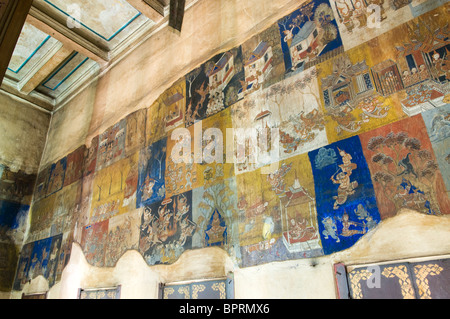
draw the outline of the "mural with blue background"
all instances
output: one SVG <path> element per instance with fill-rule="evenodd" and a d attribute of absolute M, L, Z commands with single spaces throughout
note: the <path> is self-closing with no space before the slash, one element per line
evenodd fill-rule
<path fill-rule="evenodd" d="M 363 153 L 359 137 L 354 137 L 334 143 L 309 153 L 313 171 L 317 204 L 317 210 L 320 234 L 325 254 L 330 254 L 350 247 L 362 236 L 379 223 L 380 219 L 370 173 Z"/>

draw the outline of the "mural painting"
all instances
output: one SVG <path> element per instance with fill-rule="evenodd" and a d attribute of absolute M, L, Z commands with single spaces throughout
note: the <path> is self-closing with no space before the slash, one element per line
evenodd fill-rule
<path fill-rule="evenodd" d="M 79 213 L 72 217 L 74 218 L 73 223 L 74 223 L 73 230 L 73 240 L 78 243 L 81 243 L 81 237 L 83 228 L 89 224 L 91 208 L 92 196 L 93 190 L 92 185 L 93 187 L 93 181 L 95 177 L 95 173 L 90 175 L 86 176 L 82 179 L 82 187 L 79 205 Z"/>
<path fill-rule="evenodd" d="M 74 183 L 69 186 L 63 188 L 62 190 L 55 194 L 55 199 L 53 203 L 53 215 L 51 223 L 50 232 L 49 236 L 54 236 L 63 233 L 71 231 L 74 227 L 75 219 L 79 214 L 80 209 L 81 193 L 81 181 L 79 181 Z"/>
<path fill-rule="evenodd" d="M 161 264 L 167 264 L 175 262 L 184 251 L 192 248 L 192 238 L 197 226 L 192 220 L 192 192 L 189 191 L 150 205 L 145 207 L 142 215 L 140 228 L 139 249 L 147 263 L 150 265 Z"/>
<path fill-rule="evenodd" d="M 61 237 L 61 245 L 59 249 L 57 251 L 58 256 L 56 264 L 57 264 L 55 274 L 54 281 L 50 280 L 49 283 L 50 286 L 60 281 L 64 268 L 68 263 L 70 258 L 73 241 L 73 237 L 70 234 L 72 233 L 64 233 Z M 57 237 L 58 239 L 58 236 L 54 236 Z"/>
<path fill-rule="evenodd" d="M 22 171 L 15 172 L 11 171 L 8 167 L 1 166 L 0 175 L 0 200 L 10 201 L 23 203 L 28 205 L 31 203 L 33 192 L 33 188 L 35 184 L 36 178 L 36 174 L 27 174 Z"/>
<path fill-rule="evenodd" d="M 54 214 L 55 201 L 56 195 L 52 195 L 42 199 L 33 203 L 30 210 L 30 215 L 31 217 L 29 233 L 27 239 L 29 241 L 36 241 L 43 238 L 48 238 L 50 234 L 50 229 Z"/>
<path fill-rule="evenodd" d="M 146 109 L 142 109 L 132 113 L 126 117 L 126 132 L 125 151 L 127 157 L 131 155 L 140 149 L 145 146 L 146 140 Z"/>
<path fill-rule="evenodd" d="M 14 281 L 14 277 L 16 272 L 16 268 L 18 260 L 18 252 L 15 244 L 7 243 L 1 241 L 0 239 L 0 291 L 7 292 L 11 291 Z"/>
<path fill-rule="evenodd" d="M 217 55 L 185 76 L 186 84 L 186 102 L 185 123 L 186 127 L 190 126 L 196 122 L 217 113 L 235 103 L 243 96 L 239 94 L 245 79 L 242 50 L 240 46 L 225 52 Z"/>
<path fill-rule="evenodd" d="M 302 154 L 281 162 L 277 171 L 267 174 L 261 174 L 260 170 L 240 175 L 236 177 L 238 181 L 238 196 L 239 228 L 242 259 L 242 266 L 246 267 L 262 263 L 291 259 L 310 258 L 323 255 L 323 251 L 319 233 L 317 218 L 314 182 L 311 168 L 307 154 Z M 249 184 L 259 184 L 259 187 L 247 188 Z"/>
<path fill-rule="evenodd" d="M 426 125 L 429 137 L 433 147 L 434 153 L 446 186 L 447 192 L 450 192 L 450 116 L 450 104 L 445 104 L 447 105 L 422 113 L 422 116 Z"/>
<path fill-rule="evenodd" d="M 21 203 L 2 200 L 0 200 L 0 291 L 9 292 L 13 285 L 16 268 L 19 256 L 19 248 L 22 244 L 26 234 L 29 208 L 29 206 Z"/>
<path fill-rule="evenodd" d="M 106 267 L 110 267 L 115 266 L 116 263 L 127 250 L 137 250 L 139 241 L 141 216 L 142 209 L 138 210 L 132 211 L 128 213 L 113 217 L 109 221 L 109 226 L 108 239 L 106 243 L 105 264 Z"/>
<path fill-rule="evenodd" d="M 82 249 L 88 263 L 94 266 L 101 267 L 105 266 L 105 257 L 108 240 L 108 231 L 109 219 L 86 226 L 83 230 L 81 244 Z"/>
<path fill-rule="evenodd" d="M 31 254 L 29 263 L 27 273 L 29 279 L 33 279 L 41 275 L 45 278 L 48 278 L 48 266 L 50 258 L 50 250 L 52 242 L 52 238 L 47 238 L 34 242 L 33 248 Z"/>
<path fill-rule="evenodd" d="M 299 74 L 291 77 L 271 86 L 264 90 L 259 91 L 232 106 L 233 128 L 253 129 L 246 140 L 241 137 L 236 140 L 236 159 L 235 170 L 236 174 L 254 169 L 271 162 L 257 161 L 251 162 L 251 155 L 262 150 L 253 145 L 250 139 L 257 142 L 263 133 L 269 134 L 270 129 L 279 129 L 279 159 L 285 159 L 311 150 L 328 143 L 325 130 L 325 124 L 320 105 L 319 91 L 317 85 L 317 74 L 315 66 Z M 269 137 L 266 144 L 268 148 L 272 144 Z"/>
<path fill-rule="evenodd" d="M 242 46 L 245 77 L 245 81 L 238 93 L 241 98 L 253 92 L 267 87 L 283 79 L 285 74 L 284 57 L 281 45 L 280 33 L 277 25 L 275 24 L 246 41 Z"/>
<path fill-rule="evenodd" d="M 148 146 L 158 141 L 167 136 L 170 138 L 170 131 L 180 126 L 183 126 L 184 122 L 186 106 L 186 84 L 184 78 L 177 81 L 168 89 L 161 94 L 158 98 L 147 110 L 146 137 Z"/>
<path fill-rule="evenodd" d="M 36 183 L 33 194 L 33 202 L 37 201 L 45 197 L 47 189 L 50 173 L 50 171 L 51 165 L 47 165 L 39 171 L 38 175 L 37 173 Z"/>
<path fill-rule="evenodd" d="M 114 125 L 101 134 L 99 136 L 99 144 L 97 154 L 96 167 L 96 171 L 99 171 L 117 161 L 125 157 L 126 128 L 126 119 L 123 119 L 118 123 Z"/>
<path fill-rule="evenodd" d="M 165 169 L 166 161 L 167 139 L 164 138 L 159 141 L 154 143 L 148 147 L 142 149 L 139 155 L 139 175 L 137 194 L 136 207 L 139 208 L 164 199 L 166 194 L 165 189 Z"/>
<path fill-rule="evenodd" d="M 227 251 L 237 264 L 240 259 L 239 232 L 238 223 L 239 218 L 236 204 L 237 202 L 237 191 L 235 178 L 229 178 L 216 183 L 209 187 L 200 187 L 192 191 L 193 195 L 193 219 L 196 225 L 195 232 L 192 237 L 192 248 L 219 247 Z"/>
<path fill-rule="evenodd" d="M 80 180 L 82 176 L 84 164 L 84 157 L 86 150 L 84 144 L 83 146 L 78 148 L 78 149 L 71 153 L 67 157 L 67 166 L 65 174 L 64 183 L 63 188 L 71 184 Z"/>
<path fill-rule="evenodd" d="M 445 105 L 444 98 L 450 93 L 448 83 L 450 75 L 448 67 L 448 54 L 450 47 L 448 20 L 445 16 L 445 9 L 446 5 L 408 22 L 380 36 L 371 42 L 373 50 L 373 61 L 374 65 L 371 69 L 372 76 L 377 93 L 385 97 L 390 96 L 397 99 L 404 113 L 409 116 L 415 115 L 427 110 Z"/>
<path fill-rule="evenodd" d="M 63 235 L 62 234 L 52 237 L 50 248 L 48 254 L 48 259 L 46 273 L 44 277 L 48 279 L 50 288 L 52 286 L 53 286 L 56 281 L 57 277 L 57 273 L 59 261 L 62 239 Z"/>
<path fill-rule="evenodd" d="M 99 138 L 99 136 L 95 136 L 97 137 L 92 138 L 90 146 L 85 148 L 84 160 L 83 171 L 83 177 L 87 176 L 95 172 L 96 168 L 97 157 Z"/>
<path fill-rule="evenodd" d="M 30 243 L 24 244 L 20 253 L 20 255 L 17 267 L 16 275 L 14 280 L 13 289 L 17 291 L 18 291 L 22 290 L 23 286 L 28 282 L 28 267 L 31 257 L 31 251 L 32 253 L 34 243 L 32 242 Z"/>
<path fill-rule="evenodd" d="M 377 201 L 382 219 L 395 215 L 403 206 L 425 214 L 435 215 L 448 214 L 450 202 L 445 187 L 424 122 L 421 116 L 417 115 L 413 117 L 388 125 L 361 135 L 360 137 L 364 152 L 368 162 L 377 195 Z"/>
<path fill-rule="evenodd" d="M 165 180 L 166 196 L 167 198 L 193 189 L 200 186 L 199 179 L 200 169 L 199 164 L 194 162 L 194 150 L 195 146 L 194 139 L 194 124 L 186 129 L 188 134 L 177 136 L 167 136 L 167 143 Z M 178 145 L 186 145 L 188 150 L 190 149 L 190 153 L 186 154 L 183 149 L 177 149 Z M 174 158 L 174 155 L 187 160 L 179 162 Z"/>
<path fill-rule="evenodd" d="M 356 48 L 327 61 L 322 63 L 318 67 L 319 71 L 320 87 L 323 110 L 326 118 L 328 137 L 330 142 L 340 140 L 352 136 L 393 121 L 405 115 L 389 97 L 384 97 L 376 92 L 375 84 L 371 74 L 371 56 L 372 48 L 368 45 L 362 45 Z"/>
<path fill-rule="evenodd" d="M 353 137 L 329 145 L 309 153 L 313 172 L 317 205 L 317 211 L 320 233 L 325 255 L 350 247 L 361 237 L 381 222 L 371 178 L 366 161 L 364 157 L 359 137 Z"/>
<path fill-rule="evenodd" d="M 49 178 L 47 186 L 46 196 L 48 196 L 62 189 L 64 182 L 67 165 L 67 159 L 66 157 L 61 160 L 51 165 L 49 174 Z"/>
<path fill-rule="evenodd" d="M 159 101 L 160 99 L 163 103 L 165 111 L 165 117 L 164 121 L 165 125 L 165 132 L 170 136 L 169 132 L 178 127 L 184 125 L 185 116 L 186 94 L 186 83 L 184 77 L 176 82 L 167 90 L 160 96 Z"/>
<path fill-rule="evenodd" d="M 29 214 L 29 210 L 30 206 L 23 204 L 15 202 L 0 200 L 0 243 L 7 244 L 17 245 L 21 245 L 25 238 L 25 234 L 27 227 L 27 222 Z"/>
<path fill-rule="evenodd" d="M 198 166 L 198 184 L 208 188 L 211 185 L 234 176 L 234 162 L 228 162 L 226 156 L 226 148 L 228 140 L 227 134 L 227 130 L 232 128 L 231 108 L 228 108 L 224 110 L 202 121 L 201 120 L 202 132 L 202 160 Z M 201 138 L 196 136 L 191 136 L 193 144 L 195 143 L 194 138 Z"/>
<path fill-rule="evenodd" d="M 90 223 L 96 223 L 100 221 L 108 219 L 116 215 L 124 213 L 136 205 L 137 180 L 138 174 L 138 162 L 139 154 L 137 151 L 134 155 L 123 159 L 106 168 L 101 170 L 96 173 L 92 188 Z"/>
<path fill-rule="evenodd" d="M 12 246 L 25 243 L 20 255 L 13 289 L 20 290 L 27 281 L 41 274 L 54 286 L 70 258 L 72 242 L 80 243 L 89 264 L 101 267 L 113 267 L 127 250 L 138 250 L 148 265 L 175 263 L 185 250 L 215 247 L 225 250 L 238 267 L 248 267 L 271 262 L 323 256 L 347 249 L 376 227 L 381 220 L 395 216 L 400 209 L 407 208 L 429 215 L 441 216 L 450 213 L 449 137 L 450 131 L 449 113 L 450 97 L 448 2 L 427 0 L 318 0 L 304 2 L 299 8 L 235 48 L 219 53 L 175 82 L 148 107 L 134 112 L 67 156 L 42 168 L 37 176 L 15 173 L 0 165 L 0 270 L 13 251 Z M 25 226 L 31 202 L 31 221 L 27 239 Z M 381 28 L 372 27 L 378 8 Z M 228 143 L 234 147 L 231 153 L 234 163 L 227 161 Z M 227 128 L 234 130 L 233 141 L 228 141 Z M 277 152 L 261 159 L 260 154 L 269 151 Z"/>
<path fill-rule="evenodd" d="M 402 24 L 423 13 L 438 6 L 443 5 L 446 1 L 434 0 L 430 1 L 426 0 L 394 0 L 390 1 L 378 0 L 330 0 L 330 5 L 332 9 L 338 25 L 344 46 L 347 50 L 376 37 L 384 33 L 397 26 Z"/>
<path fill-rule="evenodd" d="M 302 4 L 301 7 L 278 21 L 286 71 L 287 75 L 300 72 L 307 69 L 312 66 L 343 51 L 340 35 L 333 12 L 329 4 L 328 0 L 310 0 Z"/>

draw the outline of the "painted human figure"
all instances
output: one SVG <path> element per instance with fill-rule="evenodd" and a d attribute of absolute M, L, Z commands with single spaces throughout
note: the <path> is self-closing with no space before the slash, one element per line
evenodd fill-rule
<path fill-rule="evenodd" d="M 330 179 L 335 184 L 339 184 L 338 190 L 338 195 L 332 198 L 336 200 L 332 209 L 338 209 L 340 205 L 344 204 L 349 196 L 355 193 L 355 189 L 359 186 L 357 181 L 351 181 L 350 177 L 353 171 L 353 170 L 357 168 L 356 164 L 351 162 L 352 156 L 344 151 L 338 148 L 340 154 L 342 158 L 343 164 L 339 165 L 341 171 L 334 178 L 334 174 Z"/>
<path fill-rule="evenodd" d="M 335 3 L 336 9 L 341 23 L 343 23 L 348 29 L 351 33 L 352 27 L 353 29 L 351 21 L 352 20 L 353 12 L 354 11 L 353 6 L 350 0 L 336 0 Z"/>
<path fill-rule="evenodd" d="M 365 226 L 363 224 L 357 223 L 350 220 L 349 219 L 349 215 L 345 212 L 342 218 L 342 229 L 341 236 L 348 237 L 352 236 L 356 234 L 365 234 L 366 232 L 365 228 L 363 227 L 363 229 L 362 230 L 350 229 L 351 226 Z"/>
<path fill-rule="evenodd" d="M 323 234 L 325 239 L 327 239 L 330 237 L 333 239 L 338 243 L 340 242 L 340 240 L 337 234 L 337 228 L 334 220 L 330 217 L 327 217 L 322 220 L 323 227 L 324 225 L 325 230 L 322 231 L 322 235 Z"/>
<path fill-rule="evenodd" d="M 154 191 L 153 192 L 153 188 L 154 186 L 156 181 L 148 176 L 147 176 L 145 180 L 144 184 L 142 187 L 142 199 L 143 201 L 147 200 L 151 198 Z"/>
<path fill-rule="evenodd" d="M 312 227 L 308 227 L 306 219 L 305 219 L 301 217 L 299 221 L 294 220 L 296 219 L 291 219 L 291 229 L 290 234 L 292 238 L 292 239 L 299 240 L 310 240 L 314 238 L 316 234 L 316 230 Z"/>

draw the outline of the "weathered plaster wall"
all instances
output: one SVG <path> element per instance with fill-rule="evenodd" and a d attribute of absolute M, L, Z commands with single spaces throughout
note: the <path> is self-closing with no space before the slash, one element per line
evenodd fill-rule
<path fill-rule="evenodd" d="M 0 291 L 7 295 L 12 287 L 21 246 L 25 238 L 28 221 L 28 212 L 32 197 L 34 185 L 43 151 L 50 120 L 50 115 L 42 112 L 27 102 L 14 97 L 2 91 L 0 95 L 0 215 L 0 254 L 1 258 L 0 269 Z"/>
<path fill-rule="evenodd" d="M 0 92 L 0 114 L 2 115 L 0 119 L 0 132 L 1 136 L 0 143 L 0 163 L 8 167 L 12 170 L 16 172 L 20 170 L 28 174 L 37 174 L 45 143 L 50 120 L 50 115 L 34 108 L 31 104 L 19 100 L 4 92 Z"/>
<path fill-rule="evenodd" d="M 87 137 L 89 133 L 89 126 L 92 119 L 92 113 L 95 105 L 97 93 L 97 82 L 92 83 L 72 100 L 69 105 L 57 111 L 53 114 L 48 132 L 48 136 L 44 150 L 41 163 L 41 167 L 51 164 L 55 159 L 63 157 L 83 144 L 87 143 Z"/>

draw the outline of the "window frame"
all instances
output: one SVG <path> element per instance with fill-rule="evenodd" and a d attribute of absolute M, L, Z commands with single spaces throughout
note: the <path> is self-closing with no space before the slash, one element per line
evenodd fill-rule
<path fill-rule="evenodd" d="M 337 299 L 354 299 L 351 295 L 351 291 L 349 281 L 349 273 L 356 269 L 367 268 L 375 266 L 400 265 L 407 264 L 411 267 L 417 264 L 431 262 L 436 262 L 444 260 L 450 260 L 450 254 L 444 254 L 446 255 L 441 255 L 421 257 L 414 257 L 402 259 L 396 259 L 384 261 L 363 263 L 352 263 L 338 262 L 333 265 L 333 273 L 335 284 L 336 293 Z M 417 293 L 418 288 L 415 281 L 413 281 L 414 291 L 415 289 Z M 416 292 L 416 299 L 420 299 Z M 412 276 L 411 279 L 415 279 Z"/>
<path fill-rule="evenodd" d="M 158 295 L 158 299 L 164 299 L 164 288 L 172 286 L 181 286 L 186 285 L 186 286 L 194 284 L 200 284 L 205 282 L 224 281 L 226 289 L 226 296 L 225 300 L 230 299 L 235 299 L 234 292 L 235 292 L 234 285 L 234 275 L 235 274 L 231 273 L 226 276 L 218 277 L 207 278 L 191 279 L 182 281 L 178 281 L 162 282 L 159 284 Z M 191 297 L 187 300 L 193 300 Z"/>
<path fill-rule="evenodd" d="M 121 299 L 121 285 L 117 285 L 119 286 L 109 287 L 91 288 L 80 288 L 78 289 L 77 298 L 81 300 L 81 296 L 82 292 L 98 292 L 104 290 L 104 291 L 109 290 L 116 290 L 117 292 L 116 298 L 114 299 Z"/>
<path fill-rule="evenodd" d="M 33 293 L 25 294 L 27 293 L 22 293 L 21 299 L 36 300 L 38 300 L 47 299 L 48 295 L 48 291 L 44 292 Z M 38 298 L 42 296 L 45 298 Z M 34 297 L 39 297 L 37 298 L 32 298 Z"/>

